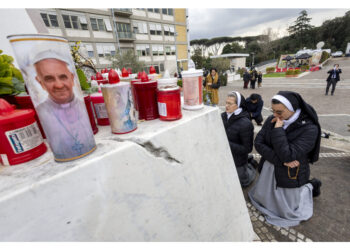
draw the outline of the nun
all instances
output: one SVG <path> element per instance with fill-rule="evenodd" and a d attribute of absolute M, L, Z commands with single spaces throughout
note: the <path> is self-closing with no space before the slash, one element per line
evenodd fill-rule
<path fill-rule="evenodd" d="M 226 111 L 221 114 L 231 151 L 240 181 L 242 187 L 246 187 L 250 185 L 255 178 L 256 174 L 256 170 L 252 165 L 248 164 L 248 154 L 252 151 L 253 145 L 254 127 L 250 119 L 250 116 L 246 109 L 245 98 L 238 92 L 233 91 L 228 94 L 225 107 Z"/>
<path fill-rule="evenodd" d="M 311 105 L 307 104 L 299 94 L 291 91 L 280 91 L 272 99 L 272 109 L 273 115 L 267 118 L 262 128 L 257 135 L 255 141 L 255 147 L 257 151 L 262 157 L 259 164 L 259 168 L 260 175 L 256 183 L 248 193 L 248 195 L 252 203 L 265 217 L 267 222 L 273 225 L 281 227 L 286 227 L 297 226 L 301 221 L 305 221 L 312 217 L 313 211 L 313 197 L 320 195 L 321 182 L 317 179 L 309 180 L 310 174 L 310 168 L 309 163 L 315 163 L 318 159 L 320 147 L 321 130 L 317 114 Z"/>

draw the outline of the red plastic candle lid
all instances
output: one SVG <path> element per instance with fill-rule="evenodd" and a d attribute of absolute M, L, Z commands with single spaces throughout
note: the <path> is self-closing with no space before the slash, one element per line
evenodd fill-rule
<path fill-rule="evenodd" d="M 157 74 L 155 69 L 152 65 L 149 70 L 150 74 Z"/>
<path fill-rule="evenodd" d="M 143 73 L 142 71 L 140 78 L 142 83 L 143 82 L 148 82 L 149 80 L 149 79 L 145 71 Z"/>
<path fill-rule="evenodd" d="M 33 109 L 25 109 L 15 110 L 15 105 L 10 104 L 5 100 L 1 98 L 0 99 L 0 124 L 4 124 L 16 122 L 20 119 L 25 120 L 35 116 L 35 114 Z"/>
<path fill-rule="evenodd" d="M 116 71 L 112 69 L 112 71 L 111 69 L 108 75 L 109 83 L 111 84 L 115 84 L 120 82 L 120 79 L 117 72 Z"/>
<path fill-rule="evenodd" d="M 96 75 L 96 80 L 103 80 L 103 77 L 101 73 L 99 72 L 97 72 Z"/>
<path fill-rule="evenodd" d="M 122 68 L 122 77 L 129 77 L 129 75 L 128 71 L 124 68 Z"/>

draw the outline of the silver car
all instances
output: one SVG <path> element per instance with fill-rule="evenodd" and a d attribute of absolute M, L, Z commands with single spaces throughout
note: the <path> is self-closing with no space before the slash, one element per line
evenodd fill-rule
<path fill-rule="evenodd" d="M 333 58 L 334 57 L 342 57 L 343 56 L 343 52 L 341 51 L 337 51 L 331 54 Z"/>

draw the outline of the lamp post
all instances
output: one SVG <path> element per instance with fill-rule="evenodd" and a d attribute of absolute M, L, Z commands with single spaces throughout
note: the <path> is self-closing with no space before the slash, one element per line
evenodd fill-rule
<path fill-rule="evenodd" d="M 254 57 L 255 53 L 253 52 L 251 52 L 252 58 L 251 65 L 251 69 L 254 65 Z"/>

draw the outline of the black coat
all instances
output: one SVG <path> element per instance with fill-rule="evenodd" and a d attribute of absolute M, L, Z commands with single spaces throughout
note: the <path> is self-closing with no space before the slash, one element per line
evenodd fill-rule
<path fill-rule="evenodd" d="M 242 166 L 248 162 L 248 155 L 252 150 L 253 146 L 254 128 L 249 116 L 248 112 L 243 111 L 238 115 L 233 114 L 228 121 L 226 111 L 221 114 L 224 125 L 228 139 L 231 151 L 236 167 Z"/>
<path fill-rule="evenodd" d="M 336 76 L 336 81 L 340 81 L 340 77 L 339 74 L 342 73 L 341 69 L 336 70 L 332 69 L 327 72 L 329 75 L 327 78 L 326 82 L 327 80 L 327 82 L 330 81 L 331 78 L 334 73 L 335 70 Z"/>
<path fill-rule="evenodd" d="M 263 101 L 261 97 L 260 97 L 257 102 L 258 103 L 252 103 L 251 99 L 249 98 L 246 99 L 246 106 L 249 113 L 251 113 L 251 117 L 254 118 L 256 118 L 260 116 L 262 111 L 264 101 L 263 103 Z"/>
<path fill-rule="evenodd" d="M 250 77 L 249 71 L 248 73 L 247 71 L 243 73 L 243 81 L 245 82 L 249 82 L 251 75 Z"/>
<path fill-rule="evenodd" d="M 299 187 L 307 183 L 310 177 L 309 154 L 313 149 L 317 140 L 319 131 L 318 128 L 310 118 L 306 114 L 301 113 L 298 119 L 285 130 L 282 128 L 274 128 L 275 123 L 271 123 L 273 116 L 268 117 L 262 128 L 257 135 L 255 141 L 255 148 L 262 157 L 259 164 L 259 169 L 261 169 L 265 160 L 269 161 L 274 165 L 276 182 L 278 187 L 289 188 Z M 288 173 L 288 167 L 283 165 L 283 163 L 287 163 L 295 160 L 300 162 L 299 172 L 295 180 L 289 178 Z M 293 177 L 297 175 L 297 168 L 290 168 L 290 176 Z"/>

